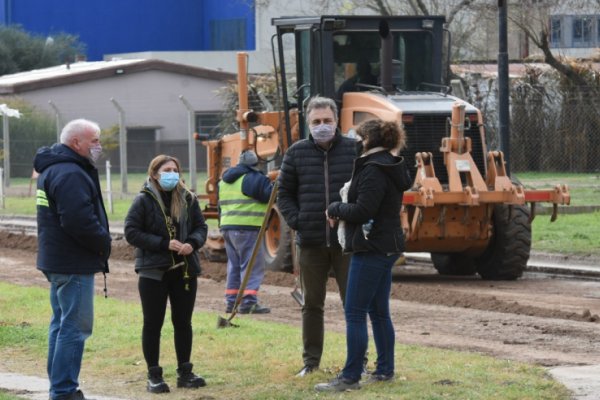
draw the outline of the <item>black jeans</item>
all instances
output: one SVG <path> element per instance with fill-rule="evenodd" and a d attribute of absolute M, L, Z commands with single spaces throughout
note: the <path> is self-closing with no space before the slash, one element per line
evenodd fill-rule
<path fill-rule="evenodd" d="M 174 329 L 174 337 L 176 356 L 179 365 L 190 361 L 190 357 L 192 345 L 192 330 L 191 319 L 195 303 L 197 287 L 197 281 L 195 277 L 189 279 L 189 290 L 185 290 L 185 285 L 180 268 L 165 273 L 162 281 L 139 277 L 138 286 L 142 305 L 143 317 L 142 346 L 144 357 L 148 367 L 153 367 L 159 365 L 161 331 L 166 313 L 167 299 L 169 299 L 171 306 L 171 318 Z"/>
<path fill-rule="evenodd" d="M 297 247 L 297 254 L 300 267 L 300 277 L 305 301 L 302 310 L 303 361 L 306 366 L 318 367 L 322 356 L 324 339 L 324 309 L 326 294 L 326 285 L 331 271 L 333 272 L 339 288 L 339 293 L 343 303 L 345 299 L 346 288 L 348 277 L 348 267 L 350 259 L 350 254 L 344 255 L 339 245 L 330 247 Z"/>

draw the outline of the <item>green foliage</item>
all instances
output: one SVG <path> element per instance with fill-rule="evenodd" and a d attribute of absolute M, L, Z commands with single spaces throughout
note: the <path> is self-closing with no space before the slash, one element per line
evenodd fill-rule
<path fill-rule="evenodd" d="M 79 41 L 78 36 L 62 33 L 58 33 L 48 38 L 31 34 L 27 32 L 19 25 L 13 25 L 11 26 L 0 26 L 0 75 L 10 74 L 22 71 L 26 71 L 48 67 L 65 63 L 70 63 L 75 61 L 77 55 L 85 54 L 85 45 Z"/>

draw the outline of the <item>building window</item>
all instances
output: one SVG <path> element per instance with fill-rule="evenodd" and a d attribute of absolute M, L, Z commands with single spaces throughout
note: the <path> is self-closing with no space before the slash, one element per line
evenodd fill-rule
<path fill-rule="evenodd" d="M 550 24 L 550 43 L 552 47 L 560 47 L 561 43 L 562 31 L 562 21 L 560 17 L 552 17 Z"/>
<path fill-rule="evenodd" d="M 211 47 L 210 50 L 246 50 L 246 45 L 245 39 L 246 35 L 246 19 L 224 19 L 222 20 L 210 20 Z"/>
<path fill-rule="evenodd" d="M 592 40 L 592 17 L 575 17 L 573 20 L 573 47 L 590 47 Z"/>

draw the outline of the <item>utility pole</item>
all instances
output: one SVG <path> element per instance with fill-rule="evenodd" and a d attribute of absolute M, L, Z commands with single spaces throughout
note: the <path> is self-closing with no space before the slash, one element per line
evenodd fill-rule
<path fill-rule="evenodd" d="M 110 100 L 118 111 L 119 113 L 119 143 L 120 165 L 121 187 L 121 196 L 126 195 L 128 191 L 127 172 L 127 142 L 125 124 L 125 112 L 119 104 L 114 98 L 110 98 Z"/>
<path fill-rule="evenodd" d="M 3 139 L 4 161 L 4 176 L 3 183 L 4 187 L 10 187 L 10 140 L 9 127 L 8 116 L 4 113 L 2 114 L 3 132 Z"/>
<path fill-rule="evenodd" d="M 499 43 L 498 62 L 498 77 L 497 81 L 498 89 L 498 126 L 500 138 L 500 148 L 504 154 L 506 174 L 510 177 L 510 126 L 509 103 L 509 67 L 507 37 L 507 0 L 498 0 Z"/>
<path fill-rule="evenodd" d="M 56 128 L 56 134 L 57 138 L 56 143 L 60 143 L 61 123 L 61 119 L 59 110 L 55 104 L 52 100 L 49 100 L 48 103 L 54 111 L 55 112 Z"/>
<path fill-rule="evenodd" d="M 187 133 L 188 141 L 189 169 L 189 175 L 191 183 L 191 191 L 195 193 L 197 189 L 196 166 L 196 145 L 194 136 L 195 124 L 195 113 L 193 108 L 191 105 L 183 95 L 180 95 L 179 98 L 184 105 L 188 111 L 188 135 Z"/>

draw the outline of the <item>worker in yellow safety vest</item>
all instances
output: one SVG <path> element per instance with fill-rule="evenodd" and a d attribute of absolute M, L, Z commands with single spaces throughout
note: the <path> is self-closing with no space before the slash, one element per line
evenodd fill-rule
<path fill-rule="evenodd" d="M 255 152 L 251 150 L 247 150 L 241 153 L 238 165 L 227 170 L 219 183 L 219 223 L 221 232 L 224 238 L 228 260 L 227 267 L 227 276 L 225 297 L 226 301 L 226 312 L 231 312 L 249 263 L 264 217 L 273 186 L 269 178 L 257 168 L 258 158 Z M 269 313 L 270 309 L 259 304 L 257 297 L 258 291 L 264 277 L 264 257 L 261 249 L 257 255 L 238 310 L 242 314 L 262 314 Z"/>

